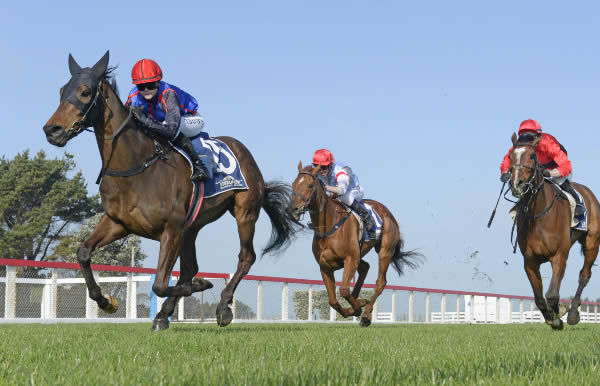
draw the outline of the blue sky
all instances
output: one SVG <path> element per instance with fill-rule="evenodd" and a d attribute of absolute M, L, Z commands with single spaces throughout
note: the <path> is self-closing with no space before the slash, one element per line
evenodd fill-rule
<path fill-rule="evenodd" d="M 597 138 L 600 121 L 597 115 L 600 59 L 597 46 L 599 9 L 597 3 L 519 2 L 359 2 L 355 1 L 255 2 L 193 2 L 181 4 L 148 1 L 136 4 L 68 2 L 32 4 L 13 2 L 1 4 L 0 45 L 4 91 L 0 96 L 3 114 L 0 153 L 11 159 L 17 152 L 45 150 L 51 157 L 61 157 L 65 150 L 74 154 L 93 194 L 98 191 L 94 182 L 101 164 L 93 136 L 83 133 L 62 150 L 49 145 L 41 128 L 58 106 L 58 90 L 69 78 L 67 58 L 71 52 L 82 67 L 92 65 L 110 48 L 111 65 L 119 65 L 116 75 L 123 99 L 130 87 L 130 69 L 139 58 L 153 58 L 162 66 L 165 79 L 197 97 L 210 134 L 235 136 L 252 151 L 266 180 L 280 179 L 290 182 L 296 177 L 298 161 L 309 162 L 314 149 L 326 147 L 356 171 L 369 197 L 385 203 L 397 217 L 408 249 L 419 248 L 428 258 L 421 268 L 400 278 L 390 269 L 387 281 L 392 284 L 530 295 L 520 254 L 512 255 L 507 202 L 501 202 L 492 230 L 485 227 L 500 188 L 499 163 L 510 145 L 510 137 L 523 119 L 535 118 L 564 144 L 574 165 L 574 180 L 583 183 L 599 194 Z M 197 239 L 199 269 L 210 272 L 233 272 L 237 262 L 237 234 L 234 219 L 228 215 L 203 230 Z M 252 267 L 252 274 L 321 278 L 310 248 L 310 236 L 303 236 L 280 258 L 265 257 Z M 583 259 L 574 247 L 563 283 L 561 296 L 573 295 Z M 271 228 L 263 211 L 255 239 L 257 250 L 265 245 Z M 157 242 L 145 241 L 146 265 L 154 268 L 158 251 Z M 583 296 L 600 297 L 600 279 L 593 277 Z M 375 282 L 377 260 L 373 252 L 366 258 L 372 267 L 367 282 Z M 549 275 L 549 266 L 542 271 L 545 278 Z"/>

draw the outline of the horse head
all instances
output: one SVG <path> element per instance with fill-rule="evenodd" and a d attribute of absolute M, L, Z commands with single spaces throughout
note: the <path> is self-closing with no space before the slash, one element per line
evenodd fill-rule
<path fill-rule="evenodd" d="M 302 214 L 306 212 L 320 183 L 318 176 L 318 174 L 321 168 L 319 165 L 315 167 L 311 166 L 303 167 L 301 162 L 298 163 L 298 175 L 292 185 L 293 192 L 290 202 L 289 211 L 296 220 L 299 220 Z"/>
<path fill-rule="evenodd" d="M 512 137 L 513 148 L 509 156 L 511 176 L 509 185 L 513 196 L 520 198 L 527 193 L 535 190 L 542 177 L 542 170 L 537 157 L 536 149 L 542 138 L 540 135 L 534 138 L 522 136 L 518 139 L 514 133 Z"/>
<path fill-rule="evenodd" d="M 70 54 L 68 62 L 71 78 L 60 90 L 60 103 L 56 111 L 50 118 L 43 128 L 49 143 L 60 147 L 65 146 L 67 142 L 87 128 L 96 124 L 101 117 L 98 106 L 103 100 L 98 96 L 102 94 L 101 85 L 107 75 L 109 51 L 92 67 L 81 68 Z"/>

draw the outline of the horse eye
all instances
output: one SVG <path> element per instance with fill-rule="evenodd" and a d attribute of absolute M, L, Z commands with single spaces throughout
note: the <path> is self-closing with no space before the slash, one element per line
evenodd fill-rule
<path fill-rule="evenodd" d="M 533 152 L 530 156 L 530 159 L 534 159 L 535 158 L 535 154 Z"/>
<path fill-rule="evenodd" d="M 314 184 L 309 184 L 308 186 L 309 188 L 313 188 L 314 186 Z"/>
<path fill-rule="evenodd" d="M 84 90 L 83 92 L 82 90 L 81 96 L 83 97 L 87 97 L 91 95 L 91 92 L 88 90 Z"/>

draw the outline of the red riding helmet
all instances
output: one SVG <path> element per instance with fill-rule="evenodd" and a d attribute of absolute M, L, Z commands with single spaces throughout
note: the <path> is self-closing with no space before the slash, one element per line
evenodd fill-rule
<path fill-rule="evenodd" d="M 158 81 L 162 79 L 162 71 L 160 67 L 154 60 L 148 59 L 141 59 L 134 65 L 131 73 L 132 77 L 132 83 L 137 84 L 148 83 Z"/>
<path fill-rule="evenodd" d="M 542 130 L 540 125 L 536 120 L 530 119 L 528 119 L 523 121 L 520 125 L 518 133 L 519 136 L 526 132 L 532 132 L 538 134 L 542 134 Z"/>
<path fill-rule="evenodd" d="M 335 160 L 333 155 L 329 150 L 325 149 L 318 149 L 320 150 L 316 150 L 313 156 L 313 164 L 315 165 L 328 166 L 332 164 Z"/>

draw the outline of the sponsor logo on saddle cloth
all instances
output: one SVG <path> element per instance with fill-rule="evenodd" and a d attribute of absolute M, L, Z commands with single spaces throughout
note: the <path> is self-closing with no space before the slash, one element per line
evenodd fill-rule
<path fill-rule="evenodd" d="M 215 138 L 210 138 L 206 132 L 201 132 L 199 135 L 191 139 L 195 149 L 207 168 L 211 177 L 209 180 L 204 182 L 204 197 L 210 197 L 232 190 L 240 190 L 249 189 L 241 169 L 239 162 L 234 154 L 225 143 Z M 191 161 L 187 155 L 182 150 L 178 149 L 179 152 L 183 154 L 191 165 Z"/>
<path fill-rule="evenodd" d="M 374 209 L 372 206 L 365 202 L 363 202 L 364 207 L 367 209 L 372 220 L 375 225 L 375 236 L 376 234 L 375 240 L 380 239 L 381 235 L 383 224 L 382 220 L 378 213 Z M 361 235 L 361 242 L 365 242 L 370 240 L 367 230 L 365 228 L 361 218 L 357 213 L 350 209 L 350 210 L 357 220 L 359 224 L 359 231 Z"/>
<path fill-rule="evenodd" d="M 561 189 L 559 185 L 554 182 L 551 179 L 545 178 L 549 181 L 561 191 L 567 198 L 569 202 L 571 210 L 571 228 L 582 231 L 587 231 L 587 207 L 585 206 L 585 202 L 581 194 L 575 189 L 576 193 L 577 193 L 584 209 L 584 213 L 582 215 L 575 217 L 575 212 L 576 202 L 573 196 L 569 193 Z M 514 222 L 517 213 L 514 206 L 509 213 Z"/>

